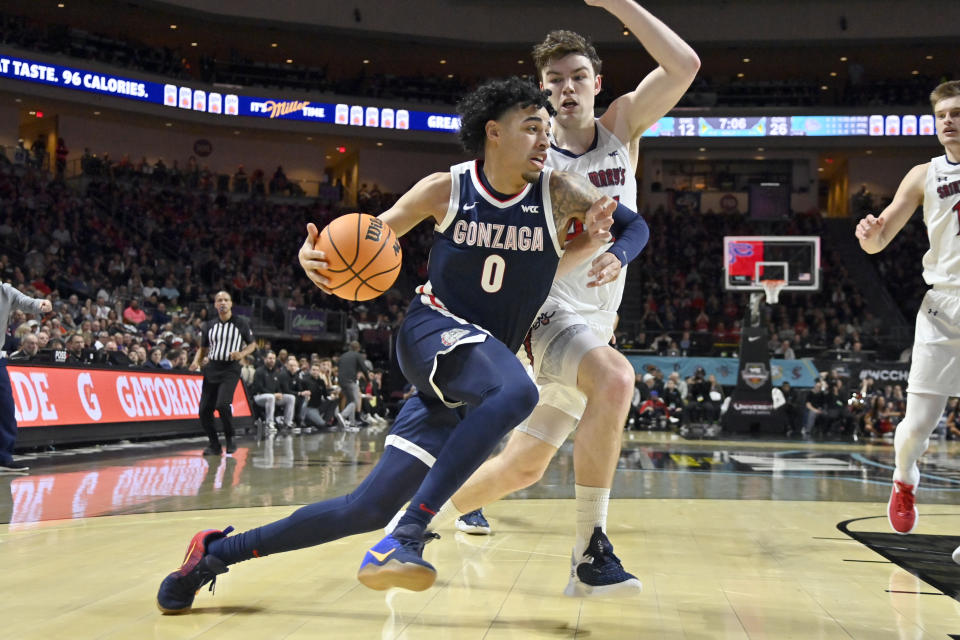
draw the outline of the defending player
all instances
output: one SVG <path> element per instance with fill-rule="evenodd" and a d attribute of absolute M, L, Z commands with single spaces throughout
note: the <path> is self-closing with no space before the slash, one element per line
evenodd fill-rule
<path fill-rule="evenodd" d="M 883 250 L 902 228 L 921 204 L 931 246 L 922 259 L 924 280 L 933 288 L 926 293 L 918 313 L 908 386 L 908 397 L 905 417 L 897 427 L 895 435 L 895 469 L 893 473 L 893 486 L 888 506 L 888 519 L 895 532 L 909 534 L 917 524 L 918 514 L 915 504 L 915 492 L 921 476 L 916 462 L 928 447 L 929 438 L 943 413 L 948 397 L 960 395 L 960 246 L 957 241 L 960 230 L 960 81 L 950 81 L 937 86 L 930 96 L 935 118 L 937 136 L 946 153 L 911 169 L 901 183 L 891 203 L 878 217 L 869 214 L 859 222 L 855 233 L 865 251 L 872 254 Z M 960 558 L 959 548 L 954 554 L 954 560 Z"/>
<path fill-rule="evenodd" d="M 419 390 L 404 405 L 394 423 L 382 458 L 361 485 L 349 495 L 302 507 L 285 519 L 227 538 L 230 529 L 201 531 L 194 536 L 182 567 L 165 578 L 158 591 L 158 606 L 167 613 L 189 610 L 197 590 L 239 561 L 311 546 L 384 526 L 395 512 L 413 496 L 412 505 L 395 531 L 365 555 L 358 578 L 377 590 L 394 585 L 421 591 L 433 584 L 437 572 L 421 558 L 424 543 L 432 536 L 424 531 L 432 515 L 489 454 L 499 439 L 532 411 L 538 392 L 514 354 L 551 285 L 565 242 L 556 232 L 572 219 L 585 220 L 591 233 L 577 242 L 577 259 L 584 260 L 608 238 L 615 201 L 602 197 L 584 178 L 545 169 L 550 107 L 545 95 L 527 82 L 516 78 L 484 84 L 460 104 L 463 146 L 482 158 L 424 178 L 380 217 L 401 236 L 427 218 L 436 223 L 427 284 L 419 288 L 397 338 L 398 358 L 405 375 Z M 314 283 L 325 289 L 323 253 L 313 249 L 318 230 L 311 224 L 300 254 L 301 264 Z"/>
<path fill-rule="evenodd" d="M 601 248 L 595 258 L 556 281 L 532 329 L 530 345 L 540 388 L 540 403 L 529 418 L 515 430 L 502 453 L 490 460 L 452 497 L 453 506 L 463 514 L 538 481 L 555 453 L 573 430 L 577 429 L 574 447 L 577 522 L 570 581 L 565 591 L 568 596 L 629 595 L 640 591 L 640 582 L 622 568 L 605 534 L 609 493 L 620 452 L 622 432 L 632 395 L 635 376 L 632 365 L 610 344 L 623 291 L 627 260 L 615 244 Z M 636 211 L 636 169 L 640 135 L 678 102 L 700 68 L 696 53 L 662 22 L 631 0 L 586 0 L 587 4 L 606 8 L 633 32 L 659 65 L 632 91 L 617 98 L 599 119 L 594 117 L 594 100 L 601 88 L 601 62 L 593 46 L 581 36 L 569 31 L 554 31 L 532 50 L 542 87 L 551 91 L 550 100 L 557 113 L 553 120 L 552 141 L 547 163 L 550 167 L 587 176 L 600 191 Z M 487 524 L 472 512 L 458 519 L 457 528 L 467 531 Z"/>

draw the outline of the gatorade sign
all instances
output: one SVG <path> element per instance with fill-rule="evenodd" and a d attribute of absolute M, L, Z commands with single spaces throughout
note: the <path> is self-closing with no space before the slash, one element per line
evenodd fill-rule
<path fill-rule="evenodd" d="M 8 366 L 19 428 L 47 426 L 194 419 L 197 415 L 203 377 L 193 374 L 184 374 L 153 371 L 78 369 L 55 367 Z M 231 408 L 235 417 L 244 417 L 251 415 L 241 383 L 237 384 Z"/>

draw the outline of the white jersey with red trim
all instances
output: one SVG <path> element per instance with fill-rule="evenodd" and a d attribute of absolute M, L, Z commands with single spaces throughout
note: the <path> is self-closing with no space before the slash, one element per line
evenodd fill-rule
<path fill-rule="evenodd" d="M 943 155 L 932 159 L 927 170 L 923 201 L 923 214 L 930 245 L 922 260 L 924 280 L 932 286 L 960 287 L 960 212 L 960 163 L 952 163 Z"/>
<path fill-rule="evenodd" d="M 595 139 L 590 148 L 584 153 L 577 155 L 552 144 L 548 152 L 547 164 L 555 169 L 586 176 L 601 193 L 617 200 L 632 210 L 636 211 L 637 185 L 634 168 L 631 163 L 628 146 L 602 125 L 599 120 L 595 120 Z M 609 244 L 600 249 L 587 261 L 554 282 L 544 308 L 560 305 L 586 316 L 599 314 L 603 317 L 600 323 L 612 327 L 616 313 L 621 303 L 626 275 L 626 268 L 622 269 L 618 279 L 600 287 L 587 288 L 587 284 L 592 280 L 588 275 L 592 260 L 608 250 Z M 567 231 L 568 240 L 582 230 L 580 223 L 574 223 Z"/>

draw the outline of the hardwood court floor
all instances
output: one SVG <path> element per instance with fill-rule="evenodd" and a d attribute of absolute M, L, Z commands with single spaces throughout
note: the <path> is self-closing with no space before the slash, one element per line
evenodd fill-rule
<path fill-rule="evenodd" d="M 624 565 L 642 580 L 645 591 L 635 599 L 607 601 L 565 599 L 573 517 L 569 444 L 562 449 L 541 485 L 485 510 L 496 532 L 488 537 L 468 536 L 445 525 L 424 555 L 440 569 L 437 585 L 424 593 L 369 591 L 354 580 L 364 550 L 382 536 L 377 532 L 236 565 L 218 580 L 215 596 L 202 589 L 190 615 L 162 616 L 153 603 L 160 579 L 179 564 L 190 536 L 199 529 L 233 525 L 240 531 L 287 515 L 295 505 L 344 492 L 361 479 L 379 453 L 383 436 L 330 434 L 245 443 L 233 461 L 200 459 L 196 442 L 79 454 L 73 458 L 41 460 L 30 477 L 0 477 L 12 492 L 0 494 L 0 552 L 4 561 L 4 638 L 405 638 L 572 638 L 759 639 L 766 638 L 947 639 L 960 632 L 960 601 L 943 592 L 960 583 L 960 571 L 947 552 L 960 543 L 960 466 L 951 443 L 935 445 L 926 466 L 919 527 L 912 536 L 891 536 L 885 517 L 890 445 L 812 445 L 804 443 L 687 442 L 650 434 L 626 440 L 616 490 L 611 506 L 609 534 Z M 892 562 L 891 558 L 940 585 L 926 583 Z"/>

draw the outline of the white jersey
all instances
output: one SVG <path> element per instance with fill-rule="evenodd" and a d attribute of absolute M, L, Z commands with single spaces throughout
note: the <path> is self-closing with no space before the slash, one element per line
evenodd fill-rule
<path fill-rule="evenodd" d="M 935 286 L 960 287 L 960 243 L 956 240 L 960 232 L 960 163 L 952 163 L 943 155 L 931 160 L 926 175 L 923 200 L 923 214 L 930 245 L 922 261 L 924 269 L 923 276 L 928 285 Z"/>
<path fill-rule="evenodd" d="M 584 154 L 576 155 L 552 144 L 548 152 L 547 164 L 555 169 L 586 176 L 601 193 L 617 200 L 636 212 L 637 186 L 635 172 L 630 160 L 629 148 L 595 119 L 596 133 L 593 145 Z M 600 249 L 587 261 L 554 282 L 544 308 L 562 306 L 587 316 L 599 314 L 606 317 L 602 322 L 612 328 L 615 315 L 621 303 L 626 275 L 626 268 L 622 269 L 617 280 L 600 287 L 587 288 L 586 284 L 592 280 L 588 275 L 593 258 L 608 250 L 609 244 Z M 568 231 L 568 239 L 583 227 L 575 222 Z"/>

